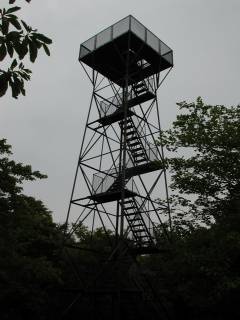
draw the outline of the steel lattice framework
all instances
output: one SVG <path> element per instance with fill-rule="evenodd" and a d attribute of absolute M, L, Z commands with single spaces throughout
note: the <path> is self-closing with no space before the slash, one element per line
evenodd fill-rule
<path fill-rule="evenodd" d="M 160 135 L 161 131 L 159 105 L 157 91 L 173 67 L 173 55 L 172 50 L 132 16 L 129 16 L 81 44 L 79 60 L 92 85 L 92 94 L 81 146 L 66 223 L 74 222 L 74 226 L 68 232 L 69 237 L 79 225 L 86 224 L 92 233 L 97 228 L 102 227 L 108 235 L 109 229 L 116 235 L 109 240 L 114 253 L 123 241 L 133 255 L 158 253 L 161 248 L 161 240 L 169 237 L 165 222 L 169 220 L 168 226 L 171 226 L 170 210 L 168 200 L 167 182 L 163 148 Z M 159 205 L 157 198 L 166 199 L 166 205 Z M 163 219 L 162 212 L 168 212 L 168 216 Z"/>

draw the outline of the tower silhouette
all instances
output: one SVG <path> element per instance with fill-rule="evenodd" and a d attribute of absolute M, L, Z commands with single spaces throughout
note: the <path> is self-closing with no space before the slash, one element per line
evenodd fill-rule
<path fill-rule="evenodd" d="M 113 296 L 115 292 L 127 291 L 123 282 L 119 277 L 119 273 L 129 272 L 129 259 L 141 255 L 159 253 L 163 248 L 163 244 L 169 237 L 169 230 L 171 223 L 163 147 L 161 143 L 161 131 L 159 106 L 157 91 L 173 66 L 173 53 L 171 49 L 136 19 L 130 15 L 104 30 L 80 45 L 79 60 L 92 85 L 92 92 L 77 165 L 66 222 L 66 226 L 74 222 L 72 227 L 68 229 L 67 238 L 80 226 L 85 225 L 92 234 L 100 227 L 109 240 L 109 254 L 103 267 L 94 281 L 94 285 L 86 286 L 92 294 L 97 291 L 96 287 L 103 289 L 107 282 L 106 278 L 111 274 Z M 117 305 L 115 300 L 111 298 L 112 308 L 117 308 L 117 312 L 110 311 L 111 316 L 106 313 L 101 316 L 94 314 L 93 319 L 128 319 L 132 317 L 123 312 L 118 294 Z M 159 203 L 158 198 L 165 199 L 164 205 Z M 143 291 L 149 291 L 142 282 Z M 96 310 L 96 294 L 94 294 L 94 301 Z M 98 279 L 101 284 L 96 286 Z M 89 240 L 89 251 L 91 245 Z"/>

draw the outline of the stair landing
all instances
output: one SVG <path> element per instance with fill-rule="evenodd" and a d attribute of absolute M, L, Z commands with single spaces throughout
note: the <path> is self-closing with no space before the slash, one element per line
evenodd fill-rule
<path fill-rule="evenodd" d="M 105 192 L 92 195 L 88 197 L 90 199 L 95 201 L 99 203 L 104 203 L 119 200 L 121 199 L 121 191 L 116 191 L 114 192 Z M 137 196 L 137 193 L 131 191 L 127 189 L 125 189 L 125 198 L 133 197 Z"/>
<path fill-rule="evenodd" d="M 124 114 L 123 105 L 121 104 L 116 110 L 116 111 L 109 115 L 101 118 L 97 121 L 100 123 L 104 126 L 109 125 L 116 122 L 124 119 Z M 135 106 L 145 102 L 151 99 L 155 98 L 155 94 L 149 91 L 148 91 L 145 93 L 135 97 L 128 101 L 128 108 L 127 116 L 131 116 L 135 113 L 130 110 L 129 109 Z"/>

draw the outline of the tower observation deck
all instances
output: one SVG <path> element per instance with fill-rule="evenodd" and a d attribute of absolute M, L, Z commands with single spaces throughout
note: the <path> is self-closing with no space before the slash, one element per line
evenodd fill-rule
<path fill-rule="evenodd" d="M 126 67 L 128 64 L 128 85 L 131 85 L 169 68 L 173 66 L 173 53 L 171 49 L 136 19 L 132 16 L 128 16 L 81 44 L 80 51 L 79 60 L 83 62 L 118 85 L 124 87 L 126 83 Z"/>

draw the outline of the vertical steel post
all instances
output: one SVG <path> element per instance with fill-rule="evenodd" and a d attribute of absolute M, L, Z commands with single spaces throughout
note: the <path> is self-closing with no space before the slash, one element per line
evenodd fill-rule
<path fill-rule="evenodd" d="M 123 95 L 123 99 L 124 119 L 123 124 L 121 128 L 121 134 L 123 137 L 122 159 L 121 183 L 121 209 L 120 230 L 120 236 L 122 239 L 124 232 L 124 208 L 125 210 L 124 204 L 125 192 L 126 170 L 126 165 L 127 143 L 127 125 L 128 103 L 128 96 L 129 74 L 129 59 L 130 37 L 130 32 L 128 35 L 128 49 L 126 55 L 126 70 L 124 82 Z"/>

